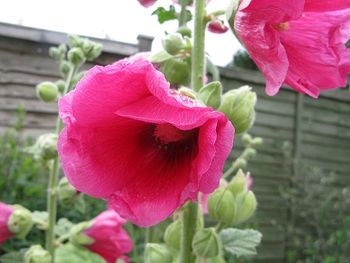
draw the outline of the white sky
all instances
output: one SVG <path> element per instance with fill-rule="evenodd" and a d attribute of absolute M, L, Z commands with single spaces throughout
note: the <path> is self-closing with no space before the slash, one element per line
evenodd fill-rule
<path fill-rule="evenodd" d="M 159 25 L 155 16 L 150 16 L 156 5 L 147 9 L 142 7 L 136 0 L 99 0 L 97 1 L 79 0 L 0 0 L 0 21 L 34 27 L 101 38 L 109 37 L 108 38 L 124 42 L 136 43 L 137 34 L 142 34 L 154 36 L 153 50 L 160 50 L 160 39 L 164 35 L 164 31 L 174 32 L 176 28 L 176 22 L 167 22 L 163 25 Z M 225 65 L 230 62 L 235 51 L 239 48 L 239 44 L 232 33 L 228 32 L 224 34 L 215 34 L 207 32 L 207 45 L 206 50 L 211 56 L 214 63 L 220 65 Z M 209 3 L 208 8 L 209 11 L 213 11 L 226 8 L 228 4 L 229 0 L 216 0 Z M 163 7 L 167 7 L 173 2 L 170 0 L 159 0 Z"/>

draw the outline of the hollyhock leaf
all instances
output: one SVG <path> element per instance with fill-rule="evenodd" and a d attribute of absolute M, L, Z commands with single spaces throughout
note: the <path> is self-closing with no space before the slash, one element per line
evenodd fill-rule
<path fill-rule="evenodd" d="M 226 252 L 234 256 L 240 257 L 243 256 L 251 256 L 257 254 L 256 248 L 260 243 L 262 238 L 262 234 L 256 230 L 248 229 L 243 230 L 232 228 L 228 228 L 230 229 L 225 229 L 220 232 L 220 236 L 223 248 Z"/>
<path fill-rule="evenodd" d="M 66 244 L 57 248 L 55 252 L 55 262 L 60 263 L 74 262 L 75 263 L 105 263 L 104 259 L 98 255 L 87 250 L 81 247 L 77 247 L 70 244 Z"/>
<path fill-rule="evenodd" d="M 0 257 L 0 262 L 5 263 L 14 263 L 23 262 L 24 258 L 24 253 L 23 251 L 21 252 L 10 252 L 5 254 L 1 256 Z"/>
<path fill-rule="evenodd" d="M 206 193 L 211 192 L 218 186 L 224 162 L 232 148 L 234 130 L 231 124 L 223 114 L 201 105 L 192 99 L 170 89 L 162 73 L 156 70 L 151 63 L 141 58 L 129 58 L 105 67 L 95 67 L 87 72 L 74 91 L 63 97 L 59 102 L 60 114 L 66 125 L 59 137 L 58 149 L 64 173 L 73 186 L 79 191 L 96 197 L 107 199 L 111 207 L 123 217 L 139 225 L 148 226 L 162 221 L 189 199 L 195 199 L 199 191 Z"/>
<path fill-rule="evenodd" d="M 167 11 L 164 7 L 160 7 L 155 10 L 152 14 L 152 15 L 156 15 L 158 18 L 158 22 L 161 24 L 165 23 L 164 22 L 172 20 L 177 19 L 176 11 L 174 6 L 171 5 Z"/>

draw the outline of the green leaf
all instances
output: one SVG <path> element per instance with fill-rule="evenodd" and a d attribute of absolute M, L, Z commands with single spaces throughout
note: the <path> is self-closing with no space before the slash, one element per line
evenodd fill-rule
<path fill-rule="evenodd" d="M 243 256 L 251 256 L 257 254 L 256 247 L 261 243 L 262 234 L 256 230 L 248 229 L 243 230 L 232 228 L 228 228 L 230 229 L 225 229 L 220 232 L 220 236 L 224 250 L 230 254 L 234 255 L 238 257 Z"/>
<path fill-rule="evenodd" d="M 159 23 L 162 24 L 167 21 L 177 19 L 177 14 L 174 6 L 170 5 L 169 10 L 167 10 L 163 7 L 160 7 L 155 10 L 152 14 L 153 15 L 157 15 Z"/>
<path fill-rule="evenodd" d="M 164 50 L 162 50 L 162 51 L 155 53 L 150 56 L 150 61 L 153 63 L 161 63 L 167 60 L 172 58 L 174 56 L 168 53 Z"/>
<path fill-rule="evenodd" d="M 55 263 L 65 263 L 69 262 L 74 263 L 105 263 L 104 259 L 98 255 L 91 252 L 82 247 L 78 247 L 74 246 L 71 244 L 67 244 L 56 249 L 55 256 Z"/>
<path fill-rule="evenodd" d="M 84 199 L 84 195 L 83 194 L 79 194 L 76 198 L 74 204 L 74 208 L 80 212 L 82 214 L 84 214 L 86 211 L 86 204 Z"/>
<path fill-rule="evenodd" d="M 3 263 L 16 263 L 23 262 L 24 255 L 24 251 L 20 251 L 22 252 L 10 252 L 5 254 L 0 257 L 0 262 Z"/>
<path fill-rule="evenodd" d="M 61 236 L 66 234 L 69 233 L 70 229 L 72 228 L 74 224 L 66 218 L 60 218 L 57 223 L 55 227 L 55 233 L 57 236 Z"/>

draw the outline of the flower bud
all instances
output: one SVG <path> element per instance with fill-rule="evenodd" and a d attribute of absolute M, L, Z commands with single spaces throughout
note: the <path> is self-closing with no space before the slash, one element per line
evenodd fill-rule
<path fill-rule="evenodd" d="M 223 21 L 222 21 L 218 19 L 215 20 L 210 22 L 208 26 L 208 30 L 213 33 L 221 34 L 226 32 L 228 31 L 228 27 L 225 25 L 224 25 Z"/>
<path fill-rule="evenodd" d="M 253 139 L 252 138 L 250 134 L 246 133 L 244 135 L 243 133 L 242 139 L 243 145 L 246 147 L 250 146 L 250 143 L 251 145 Z"/>
<path fill-rule="evenodd" d="M 210 195 L 208 199 L 208 211 L 210 216 L 214 219 L 218 221 L 229 225 L 233 223 L 234 222 L 235 212 L 235 200 L 233 194 L 229 191 L 224 188 L 218 188 L 215 192 Z"/>
<path fill-rule="evenodd" d="M 259 137 L 255 137 L 252 142 L 252 145 L 256 147 L 257 146 L 259 146 L 263 144 L 263 138 Z"/>
<path fill-rule="evenodd" d="M 177 55 L 184 47 L 185 46 L 184 43 L 182 36 L 180 33 L 175 33 L 173 34 L 169 34 L 165 36 L 162 41 L 162 44 L 165 51 L 172 55 Z"/>
<path fill-rule="evenodd" d="M 63 60 L 60 62 L 59 69 L 63 77 L 67 77 L 69 73 L 71 68 L 71 64 L 67 61 L 65 60 Z"/>
<path fill-rule="evenodd" d="M 59 92 L 62 93 L 64 92 L 65 88 L 65 82 L 63 80 L 59 80 L 55 82 L 55 83 L 57 87 Z"/>
<path fill-rule="evenodd" d="M 218 256 L 220 251 L 220 245 L 218 236 L 214 228 L 207 228 L 205 229 L 201 229 L 195 233 L 192 244 L 193 251 L 197 256 L 207 258 L 212 258 Z"/>
<path fill-rule="evenodd" d="M 82 71 L 76 74 L 75 75 L 72 80 L 71 85 L 73 87 L 82 79 L 85 74 L 85 71 Z"/>
<path fill-rule="evenodd" d="M 153 5 L 157 0 L 138 0 L 138 1 L 142 6 L 147 8 Z"/>
<path fill-rule="evenodd" d="M 11 233 L 20 238 L 24 238 L 28 233 L 31 229 L 33 224 L 32 217 L 32 215 L 30 211 L 20 206 L 16 206 L 16 208 L 9 218 L 8 223 L 8 228 Z"/>
<path fill-rule="evenodd" d="M 73 245 L 80 246 L 90 245 L 94 243 L 95 242 L 94 239 L 93 239 L 85 234 L 84 235 L 84 231 L 88 229 L 92 224 L 92 221 L 88 221 L 90 222 L 82 222 L 72 227 L 69 234 L 69 240 Z"/>
<path fill-rule="evenodd" d="M 49 50 L 49 56 L 56 60 L 60 60 L 61 58 L 60 52 L 57 47 L 51 47 Z"/>
<path fill-rule="evenodd" d="M 203 87 L 199 90 L 199 96 L 206 105 L 212 107 L 213 109 L 217 109 L 220 105 L 221 103 L 222 91 L 222 87 L 220 82 L 218 81 L 213 81 L 215 82 L 211 82 Z"/>
<path fill-rule="evenodd" d="M 180 220 L 177 220 L 173 222 L 166 228 L 164 235 L 164 240 L 167 246 L 174 249 L 178 250 L 180 249 L 181 235 L 181 224 Z"/>
<path fill-rule="evenodd" d="M 239 224 L 244 222 L 248 220 L 254 213 L 256 209 L 257 205 L 256 197 L 252 191 L 247 191 L 249 192 L 239 194 L 236 201 L 237 207 L 237 212 L 235 222 L 235 224 Z"/>
<path fill-rule="evenodd" d="M 68 60 L 73 64 L 78 66 L 84 63 L 86 59 L 84 54 L 81 48 L 75 47 L 71 49 L 70 49 L 68 53 Z"/>
<path fill-rule="evenodd" d="M 33 245 L 27 250 L 24 256 L 24 259 L 25 263 L 50 263 L 51 261 L 51 257 L 50 253 L 42 248 L 41 245 Z"/>
<path fill-rule="evenodd" d="M 183 60 L 179 58 L 172 58 L 167 60 L 161 65 L 160 69 L 164 74 L 167 80 L 173 85 L 177 84 L 181 84 L 186 86 L 189 82 L 190 78 L 190 68 L 188 63 L 187 63 Z"/>
<path fill-rule="evenodd" d="M 77 195 L 78 192 L 77 191 L 68 181 L 66 177 L 63 177 L 60 181 L 58 185 L 58 194 L 60 202 L 66 205 L 70 203 L 74 200 Z"/>
<path fill-rule="evenodd" d="M 43 82 L 36 86 L 37 95 L 42 101 L 47 102 L 54 102 L 57 100 L 58 96 L 58 88 L 54 83 L 45 81 L 47 82 Z"/>
<path fill-rule="evenodd" d="M 237 158 L 239 159 L 235 160 L 234 165 L 235 170 L 240 169 L 245 169 L 247 166 L 247 161 L 243 158 Z"/>
<path fill-rule="evenodd" d="M 185 25 L 183 26 L 182 26 L 177 29 L 177 33 L 179 33 L 183 36 L 185 36 L 191 38 L 192 34 L 192 32 L 190 28 L 189 28 Z"/>
<path fill-rule="evenodd" d="M 251 87 L 247 86 L 243 86 L 243 87 L 229 91 L 223 95 L 223 102 L 218 110 L 224 113 L 232 123 L 234 127 L 237 134 L 245 132 L 250 129 L 254 122 L 255 118 L 255 109 L 254 109 L 256 102 L 256 93 L 251 91 Z"/>
<path fill-rule="evenodd" d="M 253 148 L 249 148 L 251 147 L 247 148 L 246 148 L 243 153 L 243 156 L 242 157 L 246 160 L 250 160 L 256 156 L 256 150 Z"/>
<path fill-rule="evenodd" d="M 82 49 L 87 60 L 90 61 L 94 60 L 95 59 L 101 54 L 102 50 L 102 45 L 98 43 L 93 42 L 87 39 L 85 39 L 83 43 Z"/>
<path fill-rule="evenodd" d="M 38 137 L 34 145 L 30 147 L 27 148 L 27 152 L 33 154 L 35 159 L 40 159 L 46 161 L 53 159 L 57 156 L 57 142 L 58 138 L 57 134 L 53 133 L 46 133 L 48 134 L 43 134 Z"/>
<path fill-rule="evenodd" d="M 164 244 L 148 243 L 147 245 L 146 243 L 144 263 L 172 263 L 173 261 L 171 252 L 169 250 Z"/>
<path fill-rule="evenodd" d="M 229 183 L 227 187 L 229 191 L 233 194 L 234 198 L 235 197 L 239 195 L 237 194 L 244 193 L 247 191 L 247 184 L 246 177 L 243 171 L 240 169 L 237 173 L 233 178 L 231 182 Z"/>
<path fill-rule="evenodd" d="M 68 44 L 71 48 L 78 47 L 82 47 L 83 45 L 84 40 L 80 37 L 76 35 L 69 35 L 68 38 Z"/>

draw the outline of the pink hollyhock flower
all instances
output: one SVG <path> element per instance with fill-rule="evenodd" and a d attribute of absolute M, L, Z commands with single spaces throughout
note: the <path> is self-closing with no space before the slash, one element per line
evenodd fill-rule
<path fill-rule="evenodd" d="M 350 71 L 350 50 L 346 48 L 345 44 L 350 37 L 350 6 L 349 1 L 309 0 L 295 0 L 291 1 L 277 0 L 242 0 L 235 18 L 235 31 L 256 64 L 266 78 L 266 91 L 268 95 L 275 95 L 284 82 L 298 91 L 316 98 L 322 90 L 333 89 L 346 85 L 348 75 Z"/>
<path fill-rule="evenodd" d="M 122 260 L 126 263 L 130 262 L 128 257 L 122 254 L 129 253 L 132 249 L 132 241 L 128 234 L 122 227 L 126 221 L 118 215 L 115 211 L 111 210 L 107 210 L 96 217 L 93 221 L 92 225 L 88 229 L 84 231 L 84 234 L 88 236 L 94 240 L 94 243 L 86 246 L 86 248 L 102 257 L 109 263 L 115 263 L 118 259 Z"/>
<path fill-rule="evenodd" d="M 208 30 L 213 33 L 221 34 L 226 32 L 228 31 L 228 27 L 224 25 L 222 21 L 218 20 L 213 20 L 215 21 L 210 22 L 208 26 Z"/>
<path fill-rule="evenodd" d="M 12 237 L 13 237 L 13 235 L 8 228 L 8 222 L 11 215 L 14 212 L 15 208 L 0 202 L 0 245 Z"/>
<path fill-rule="evenodd" d="M 151 6 L 156 2 L 158 1 L 156 0 L 138 0 L 138 1 L 142 6 L 147 8 Z"/>
<path fill-rule="evenodd" d="M 59 137 L 58 150 L 65 175 L 75 188 L 94 197 L 107 199 L 110 206 L 123 217 L 140 226 L 148 226 L 156 224 L 165 219 L 189 199 L 195 200 L 199 192 L 211 193 L 219 184 L 224 162 L 232 148 L 234 128 L 224 115 L 207 107 L 201 106 L 191 99 L 169 89 L 169 84 L 162 73 L 156 70 L 148 60 L 128 58 L 106 67 L 96 66 L 87 72 L 74 91 L 63 97 L 59 102 L 60 115 L 66 124 Z"/>

